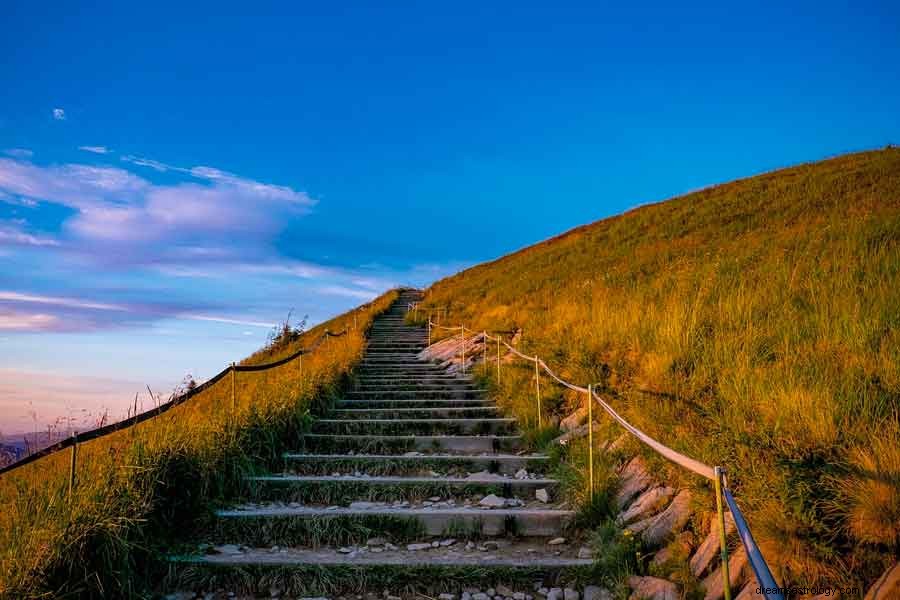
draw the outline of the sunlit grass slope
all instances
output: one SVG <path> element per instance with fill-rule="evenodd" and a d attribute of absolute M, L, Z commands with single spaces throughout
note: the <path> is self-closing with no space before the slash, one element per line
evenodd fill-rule
<path fill-rule="evenodd" d="M 619 411 L 654 437 L 707 463 L 723 465 L 774 570 L 787 581 L 797 583 L 871 582 L 897 552 L 900 538 L 900 188 L 900 149 L 887 148 L 790 168 L 721 185 L 605 219 L 438 282 L 430 289 L 420 314 L 437 313 L 446 324 L 463 323 L 474 330 L 522 330 L 520 349 L 540 356 L 567 379 L 582 384 L 597 382 Z M 549 410 L 563 416 L 579 400 L 545 383 Z"/>
<path fill-rule="evenodd" d="M 244 362 L 256 364 L 270 362 L 309 345 L 327 329 L 333 332 L 352 329 L 346 336 L 331 338 L 302 360 L 302 374 L 297 360 L 271 370 L 236 374 L 236 407 L 232 410 L 230 375 L 178 407 L 132 428 L 78 446 L 77 482 L 71 498 L 68 493 L 70 451 L 58 452 L 0 477 L 0 598 L 63 597 L 122 597 L 139 591 L 159 573 L 159 551 L 174 550 L 166 544 L 201 524 L 217 501 L 241 489 L 243 476 L 273 462 L 309 421 L 308 412 L 315 402 L 334 392 L 364 348 L 363 333 L 375 315 L 387 308 L 397 295 L 392 291 L 359 310 L 337 317 L 272 350 L 259 352 Z"/>

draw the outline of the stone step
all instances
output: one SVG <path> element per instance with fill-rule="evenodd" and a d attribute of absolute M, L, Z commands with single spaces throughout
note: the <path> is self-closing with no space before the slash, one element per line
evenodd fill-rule
<path fill-rule="evenodd" d="M 335 506 L 277 505 L 220 510 L 215 513 L 220 525 L 218 538 L 222 541 L 256 544 L 294 545 L 306 543 L 307 531 L 295 521 L 311 521 L 315 527 L 328 527 L 322 521 L 342 521 L 340 528 L 352 531 L 353 525 L 363 525 L 358 541 L 363 543 L 369 536 L 381 534 L 399 537 L 398 530 L 418 536 L 477 537 L 513 536 L 522 537 L 544 537 L 560 535 L 574 518 L 574 511 L 542 508 L 503 508 L 493 509 L 469 507 L 441 508 L 396 508 L 388 505 L 359 508 Z M 235 533 L 229 536 L 229 529 Z"/>
<path fill-rule="evenodd" d="M 477 407 L 428 408 L 424 407 L 402 408 L 347 408 L 333 409 L 328 412 L 328 417 L 338 419 L 460 419 L 477 419 L 485 417 L 491 418 L 498 416 L 498 409 L 494 406 L 481 406 Z"/>
<path fill-rule="evenodd" d="M 375 382 L 358 382 L 356 387 L 376 391 L 402 390 L 410 388 L 414 390 L 425 391 L 464 390 L 468 390 L 485 391 L 470 380 L 449 380 L 444 382 L 393 382 L 389 381 Z"/>
<path fill-rule="evenodd" d="M 483 497 L 493 495 L 498 499 L 517 499 L 526 503 L 534 501 L 538 490 L 547 495 L 542 500 L 549 501 L 554 497 L 559 482 L 552 479 L 519 479 L 499 474 L 478 473 L 464 477 L 403 475 L 399 476 L 335 475 L 297 475 L 289 474 L 256 476 L 247 478 L 252 499 L 261 500 L 332 505 L 349 505 L 357 501 L 413 501 L 425 508 L 436 502 L 426 499 L 435 498 L 446 503 L 452 498 L 456 505 L 461 505 L 465 499 L 472 499 L 474 505 Z"/>
<path fill-rule="evenodd" d="M 271 597 L 274 581 L 281 598 L 352 597 L 375 591 L 380 598 L 385 589 L 403 598 L 438 598 L 440 594 L 449 593 L 458 599 L 466 588 L 487 590 L 501 583 L 520 594 L 535 594 L 533 586 L 536 580 L 549 587 L 566 587 L 571 581 L 590 580 L 591 559 L 578 558 L 579 545 L 548 546 L 546 539 L 534 537 L 515 540 L 496 539 L 485 545 L 460 539 L 449 545 L 450 539 L 420 538 L 417 545 L 380 545 L 369 547 L 364 544 L 341 546 L 335 539 L 322 546 L 271 547 L 203 546 L 196 553 L 170 557 L 166 586 L 169 590 L 200 590 L 227 589 L 242 597 Z M 436 549 L 427 542 L 438 543 Z"/>
<path fill-rule="evenodd" d="M 546 569 L 592 566 L 593 560 L 577 558 L 577 547 L 566 547 L 559 557 L 551 550 L 558 547 L 546 546 L 546 539 L 536 543 L 524 540 L 513 544 L 504 544 L 503 555 L 498 556 L 496 552 L 480 550 L 481 544 L 473 543 L 472 548 L 467 550 L 465 541 L 454 540 L 450 551 L 439 544 L 437 548 L 410 550 L 403 546 L 393 550 L 385 550 L 382 545 L 380 551 L 362 550 L 362 545 L 354 547 L 350 552 L 339 552 L 339 548 L 327 546 L 318 548 L 292 547 L 274 553 L 269 547 L 259 548 L 247 548 L 241 551 L 223 546 L 218 547 L 217 553 L 178 557 L 175 561 L 184 563 L 240 566 L 294 566 L 307 565 L 351 567 L 417 566 L 429 567 L 444 566 L 476 567 L 480 570 L 494 567 L 526 569 L 530 574 Z M 532 592 L 529 579 L 528 586 L 520 589 Z M 495 585 L 495 578 L 486 582 Z"/>
<path fill-rule="evenodd" d="M 424 435 L 447 434 L 455 435 L 476 434 L 509 434 L 515 430 L 515 418 L 489 418 L 469 419 L 451 418 L 449 419 L 319 419 L 312 424 L 312 432 L 326 434 L 393 435 Z"/>
<path fill-rule="evenodd" d="M 517 451 L 521 447 L 522 439 L 521 435 L 472 435 L 468 436 L 434 435 L 378 435 L 304 434 L 301 439 L 304 449 L 337 453 L 343 452 L 388 453 L 401 454 L 408 451 L 433 452 L 482 453 Z"/>
<path fill-rule="evenodd" d="M 377 389 L 351 390 L 344 393 L 344 399 L 477 399 L 485 397 L 485 391 L 477 388 L 442 388 L 436 389 Z"/>
<path fill-rule="evenodd" d="M 363 472 L 372 475 L 392 475 L 421 472 L 467 473 L 481 471 L 486 471 L 491 473 L 514 474 L 523 468 L 530 472 L 539 473 L 546 469 L 549 459 L 546 455 L 485 454 L 477 455 L 408 453 L 400 455 L 378 454 L 319 454 L 287 453 L 283 456 L 290 470 L 305 474 L 322 474 Z"/>
<path fill-rule="evenodd" d="M 471 376 L 445 372 L 437 374 L 427 375 L 407 376 L 403 377 L 399 376 L 384 376 L 355 373 L 356 380 L 363 382 L 374 382 L 417 383 L 448 383 L 458 382 L 469 383 L 475 380 Z"/>
<path fill-rule="evenodd" d="M 453 407 L 462 408 L 468 407 L 495 406 L 493 401 L 485 399 L 399 399 L 374 400 L 340 400 L 336 402 L 335 407 L 340 409 L 347 408 L 428 408 Z"/>

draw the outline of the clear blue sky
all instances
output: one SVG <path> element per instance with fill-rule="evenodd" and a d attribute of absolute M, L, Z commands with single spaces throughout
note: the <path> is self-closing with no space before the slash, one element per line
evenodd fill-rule
<path fill-rule="evenodd" d="M 320 321 L 398 283 L 422 284 L 586 222 L 717 182 L 853 150 L 900 143 L 900 13 L 897 2 L 751 6 L 656 3 L 443 3 L 293 3 L 289 9 L 258 2 L 241 7 L 212 3 L 112 3 L 103 7 L 7 3 L 0 30 L 0 373 L 0 431 L 30 427 L 32 409 L 40 422 L 103 403 L 116 415 L 145 381 L 165 391 L 188 371 L 202 379 L 262 344 L 268 327 L 290 311 Z"/>

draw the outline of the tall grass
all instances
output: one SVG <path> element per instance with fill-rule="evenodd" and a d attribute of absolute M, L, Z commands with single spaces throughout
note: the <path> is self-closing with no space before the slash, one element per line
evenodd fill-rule
<path fill-rule="evenodd" d="M 357 312 L 357 329 L 342 337 L 332 338 L 302 359 L 302 374 L 297 360 L 267 371 L 236 374 L 234 410 L 230 374 L 180 406 L 136 426 L 77 446 L 77 484 L 69 495 L 69 463 L 72 451 L 58 452 L 0 477 L 0 598 L 122 597 L 142 594 L 164 567 L 160 558 L 189 531 L 199 529 L 215 505 L 242 488 L 243 477 L 276 461 L 282 450 L 304 430 L 311 407 L 335 391 L 363 350 L 364 332 L 375 315 L 386 309 L 398 294 L 390 292 Z M 245 362 L 256 364 L 272 361 L 307 346 L 327 329 L 338 331 L 354 326 L 354 317 L 348 313 L 306 332 L 288 345 L 256 353 Z"/>
<path fill-rule="evenodd" d="M 449 324 L 463 323 L 475 330 L 522 330 L 520 349 L 543 358 L 566 379 L 582 384 L 596 383 L 631 422 L 672 447 L 711 464 L 723 464 L 776 575 L 790 584 L 869 584 L 900 549 L 900 197 L 900 149 L 888 148 L 795 167 L 711 188 L 594 223 L 435 283 L 420 308 L 420 318 L 437 313 Z M 563 415 L 584 400 L 561 390 L 547 403 L 550 414 Z M 533 408 L 525 404 L 514 408 L 526 420 L 533 418 Z M 686 477 L 675 468 L 671 467 L 671 477 Z"/>

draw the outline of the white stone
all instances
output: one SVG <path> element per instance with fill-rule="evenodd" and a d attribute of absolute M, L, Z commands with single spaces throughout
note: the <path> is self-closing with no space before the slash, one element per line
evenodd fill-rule
<path fill-rule="evenodd" d="M 417 551 L 426 550 L 431 548 L 431 543 L 414 543 L 412 544 L 408 544 L 406 547 L 408 551 Z"/>
<path fill-rule="evenodd" d="M 537 500 L 543 503 L 548 503 L 550 500 L 548 491 L 544 488 L 540 488 L 535 491 L 535 496 Z"/>
<path fill-rule="evenodd" d="M 491 494 L 486 496 L 479 501 L 480 505 L 491 508 L 503 508 L 506 504 L 506 500 L 495 495 L 495 494 Z"/>
<path fill-rule="evenodd" d="M 571 588 L 565 588 L 564 593 L 564 600 L 580 600 L 580 593 L 575 590 Z"/>
<path fill-rule="evenodd" d="M 564 600 L 564 595 L 563 590 L 560 588 L 551 588 L 547 596 L 547 600 Z"/>
<path fill-rule="evenodd" d="M 526 469 L 522 468 L 515 473 L 515 478 L 519 480 L 525 479 L 528 477 L 528 473 Z"/>
<path fill-rule="evenodd" d="M 586 547 L 581 547 L 578 552 L 578 559 L 593 559 L 593 553 L 591 549 Z"/>
<path fill-rule="evenodd" d="M 552 538 L 549 542 L 548 540 L 548 545 L 554 546 L 561 545 L 566 543 L 566 539 L 562 537 Z"/>
<path fill-rule="evenodd" d="M 583 595 L 583 600 L 613 600 L 612 594 L 606 589 L 598 586 L 590 585 L 584 588 Z"/>

